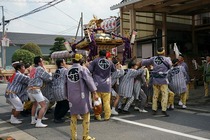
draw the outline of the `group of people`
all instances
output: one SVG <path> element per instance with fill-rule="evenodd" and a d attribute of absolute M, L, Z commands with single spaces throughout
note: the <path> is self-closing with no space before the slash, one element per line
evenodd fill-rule
<path fill-rule="evenodd" d="M 153 88 L 152 109 L 155 116 L 158 108 L 157 102 L 161 100 L 162 114 L 165 116 L 169 116 L 166 112 L 167 108 L 174 108 L 174 93 L 181 96 L 179 104 L 182 105 L 182 108 L 186 108 L 187 92 L 188 91 L 187 86 L 189 78 L 187 65 L 183 61 L 183 55 L 178 59 L 171 61 L 169 57 L 165 57 L 165 52 L 163 48 L 159 48 L 157 52 L 158 55 L 147 59 L 143 59 L 139 62 L 134 58 L 128 62 L 127 69 L 123 69 L 122 66 L 117 58 L 110 59 L 106 57 L 106 50 L 99 50 L 99 57 L 94 59 L 91 63 L 87 62 L 81 54 L 75 53 L 72 57 L 73 64 L 70 68 L 66 68 L 66 63 L 64 59 L 57 59 L 56 64 L 57 68 L 54 74 L 47 72 L 43 63 L 43 59 L 38 56 L 34 58 L 34 66 L 29 70 L 29 75 L 25 75 L 25 67 L 23 63 L 19 62 L 13 64 L 15 72 L 9 81 L 5 93 L 6 100 L 13 106 L 12 113 L 10 120 L 11 124 L 17 124 L 22 123 L 17 117 L 23 109 L 23 104 L 28 97 L 33 103 L 31 111 L 31 124 L 33 124 L 37 127 L 47 127 L 47 124 L 43 124 L 42 122 L 48 106 L 49 99 L 43 96 L 42 89 L 45 84 L 44 83 L 50 82 L 53 97 L 56 102 L 54 113 L 54 122 L 64 122 L 63 118 L 70 109 L 71 123 L 70 121 L 71 135 L 71 139 L 73 140 L 77 139 L 77 121 L 78 115 L 82 115 L 83 119 L 83 140 L 94 140 L 95 138 L 89 136 L 90 114 L 92 108 L 93 110 L 93 102 L 101 99 L 104 112 L 104 119 L 102 119 L 101 112 L 95 114 L 94 119 L 100 121 L 109 121 L 111 115 L 117 115 L 120 113 L 129 113 L 129 109 L 134 103 L 134 110 L 146 113 L 145 107 L 148 100 L 147 94 L 148 84 Z M 148 70 L 144 67 L 153 65 L 153 69 L 150 73 L 150 81 L 148 81 Z M 37 105 L 41 107 L 40 108 L 36 116 Z M 162 96 L 160 97 L 160 92 Z"/>
<path fill-rule="evenodd" d="M 57 103 L 56 104 L 54 114 L 54 121 L 59 122 L 63 122 L 63 118 L 70 108 L 71 120 L 71 132 L 72 140 L 76 140 L 76 131 L 77 115 L 83 115 L 83 125 L 84 129 L 83 136 L 83 140 L 95 140 L 91 136 L 90 138 L 89 133 L 90 111 L 92 107 L 90 96 L 92 94 L 95 101 L 98 97 L 96 93 L 96 87 L 90 72 L 86 66 L 81 65 L 83 56 L 80 54 L 75 54 L 72 59 L 73 63 L 72 67 L 69 69 L 65 68 L 66 64 L 64 59 L 60 59 L 56 60 L 57 69 L 54 74 L 48 73 L 44 65 L 43 60 L 40 56 L 34 57 L 34 66 L 30 70 L 29 75 L 25 75 L 25 65 L 20 62 L 13 63 L 13 65 L 15 72 L 12 76 L 9 81 L 5 92 L 5 96 L 8 103 L 13 107 L 11 116 L 10 121 L 13 124 L 19 124 L 23 122 L 18 119 L 18 116 L 23 109 L 23 103 L 27 100 L 25 96 L 27 96 L 33 103 L 31 110 L 31 124 L 39 128 L 47 127 L 47 124 L 43 124 L 42 121 L 46 112 L 47 108 L 48 99 L 44 96 L 41 89 L 46 85 L 44 83 L 51 81 L 52 85 L 53 96 Z M 37 116 L 36 115 L 36 111 L 38 106 L 40 106 Z"/>
<path fill-rule="evenodd" d="M 142 59 L 139 63 L 135 58 L 130 60 L 127 66 L 128 66 L 126 70 L 124 70 L 119 66 L 119 62 L 113 60 L 114 64 L 116 65 L 117 71 L 113 72 L 111 76 L 112 78 L 112 87 L 116 87 L 112 89 L 112 96 L 115 96 L 115 98 L 112 109 L 111 111 L 113 115 L 118 115 L 118 113 L 123 113 L 125 114 L 130 113 L 129 108 L 134 104 L 134 110 L 145 113 L 148 112 L 145 107 L 150 100 L 149 96 L 151 96 L 151 88 L 152 90 L 152 107 L 153 115 L 158 115 L 157 111 L 159 106 L 158 103 L 161 103 L 162 113 L 163 116 L 168 117 L 167 109 L 174 109 L 174 96 L 176 95 L 180 97 L 179 105 L 184 109 L 187 108 L 186 103 L 189 96 L 189 85 L 190 79 L 188 73 L 188 67 L 184 60 L 183 55 L 180 54 L 178 59 L 175 59 L 171 61 L 170 57 L 165 57 L 165 50 L 162 48 L 158 48 L 157 52 L 157 56 L 152 57 L 147 59 Z M 148 73 L 148 66 L 152 67 Z"/>
<path fill-rule="evenodd" d="M 183 55 L 179 55 L 178 59 L 174 59 L 171 61 L 170 57 L 165 57 L 165 50 L 162 48 L 158 48 L 157 53 L 158 55 L 145 60 L 144 58 L 142 61 L 142 65 L 153 65 L 153 69 L 151 73 L 152 75 L 152 80 L 153 92 L 152 105 L 153 115 L 157 114 L 158 105 L 158 101 L 161 101 L 162 113 L 165 117 L 169 116 L 166 112 L 167 109 L 174 109 L 174 95 L 179 95 L 180 99 L 178 104 L 182 107 L 181 108 L 185 109 L 187 106 L 186 107 L 187 96 L 189 96 L 189 85 L 190 79 L 188 73 L 188 67 L 186 63 L 184 61 Z"/>

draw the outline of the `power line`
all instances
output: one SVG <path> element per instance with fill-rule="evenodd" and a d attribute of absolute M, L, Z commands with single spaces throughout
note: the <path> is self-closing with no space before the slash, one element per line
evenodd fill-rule
<path fill-rule="evenodd" d="M 61 0 L 57 2 L 56 1 L 58 0 L 54 0 L 50 2 L 49 2 L 46 4 L 31 11 L 27 13 L 22 15 L 9 20 L 10 21 L 23 17 L 30 15 L 35 13 L 46 9 L 53 6 L 54 5 L 55 5 L 65 0 Z"/>
<path fill-rule="evenodd" d="M 35 42 L 35 40 L 44 39 L 52 38 L 49 36 L 45 36 L 47 37 L 42 38 L 44 37 L 40 38 L 38 37 L 36 38 L 32 38 L 34 39 L 30 41 L 33 41 Z M 17 39 L 20 41 L 27 41 L 27 39 Z M 70 29 L 75 27 L 76 26 L 72 26 L 71 28 L 64 30 L 65 31 L 69 30 Z M 57 35 L 68 36 L 64 34 L 61 34 L 57 33 Z M 13 45 L 17 45 L 15 44 L 13 43 Z M 60 33 L 63 32 L 62 30 Z M 73 37 L 73 36 L 72 35 L 72 37 Z"/>
<path fill-rule="evenodd" d="M 62 31 L 56 32 L 49 30 L 48 30 L 44 28 L 39 27 L 32 24 L 30 24 L 26 22 L 21 20 L 23 22 L 38 29 L 44 30 L 47 31 L 58 34 L 63 34 L 61 33 L 65 32 L 69 30 L 73 30 L 71 29 L 76 28 L 76 25 L 73 26 Z"/>
<path fill-rule="evenodd" d="M 34 27 L 35 28 L 45 31 L 52 32 L 50 33 L 61 35 L 65 35 L 63 34 L 70 30 L 71 31 L 73 31 L 77 26 L 76 25 L 72 26 L 71 27 L 61 31 L 56 32 L 51 30 L 47 30 L 47 29 L 36 26 L 32 24 L 28 23 L 25 21 L 21 19 L 18 20 L 24 23 Z M 36 39 L 37 39 L 37 38 L 36 37 Z M 43 38 L 42 37 L 42 39 L 43 39 Z"/>
<path fill-rule="evenodd" d="M 61 10 L 59 9 L 55 6 L 53 7 L 55 8 L 59 11 L 63 13 L 63 14 L 67 16 L 78 23 L 78 21 L 72 17 Z"/>
<path fill-rule="evenodd" d="M 65 30 L 58 32 L 58 34 L 65 33 L 70 30 L 70 31 L 74 31 L 72 30 L 76 29 L 77 26 L 75 25 Z"/>
<path fill-rule="evenodd" d="M 27 16 L 31 14 L 33 14 L 40 11 L 44 10 L 53 6 L 58 10 L 75 21 L 78 23 L 79 22 L 72 17 L 56 7 L 54 6 L 57 4 L 66 0 L 58 0 L 60 1 L 56 0 L 52 0 L 54 1 L 49 2 L 46 4 L 31 11 L 27 13 L 17 17 L 13 18 L 9 20 L 6 20 L 5 22 L 6 24 L 13 20 L 14 20 Z M 33 27 L 41 29 L 43 30 L 47 30 L 33 25 L 30 26 L 35 26 Z M 60 33 L 68 31 L 70 29 L 66 29 L 66 30 L 60 32 Z M 25 23 L 27 24 L 31 25 L 29 23 Z M 52 32 L 51 30 L 50 32 Z"/>
<path fill-rule="evenodd" d="M 5 23 L 7 23 L 13 20 L 14 20 L 27 16 L 41 11 L 51 7 L 55 5 L 64 1 L 66 0 L 58 0 L 60 1 L 56 0 L 52 0 L 54 1 L 48 2 L 48 3 L 33 10 L 27 13 L 17 17 L 7 20 L 5 20 Z"/>
<path fill-rule="evenodd" d="M 45 29 L 45 28 L 40 27 L 33 24 L 31 24 L 26 21 L 22 19 L 17 19 L 20 21 L 24 23 L 34 27 L 35 28 L 47 31 L 53 33 L 63 35 L 62 33 L 65 33 L 70 30 L 70 32 L 74 30 L 74 27 L 76 30 L 77 25 L 74 25 L 69 28 L 66 29 L 58 32 L 53 31 Z M 48 24 L 57 25 L 61 25 L 59 24 L 54 24 L 50 23 Z M 8 23 L 7 26 L 9 25 Z M 64 25 L 67 26 L 69 25 Z M 43 22 L 45 22 L 44 20 Z"/>
<path fill-rule="evenodd" d="M 59 25 L 59 26 L 70 26 L 65 24 L 60 24 L 60 23 L 50 22 L 45 20 L 37 19 L 37 18 L 32 18 L 32 17 L 25 17 L 30 19 L 36 21 L 36 22 L 41 22 L 41 23 L 50 24 L 50 25 L 55 25 L 55 26 Z M 7 10 L 7 12 L 6 12 L 8 15 L 12 15 L 13 16 L 15 13 L 13 11 Z M 9 12 L 11 12 L 10 14 Z M 9 11 L 9 12 L 8 11 Z M 12 13 L 12 14 L 11 13 Z"/>
<path fill-rule="evenodd" d="M 30 3 L 48 3 L 50 0 L 45 1 L 47 0 L 43 1 L 45 0 L 32 0 L 30 1 L 26 0 L 28 1 L 22 0 L 0 0 L 0 2 L 16 2 L 21 3 L 19 2 L 23 3 L 27 3 L 25 2 Z"/>
<path fill-rule="evenodd" d="M 42 28 L 32 24 L 26 22 L 21 19 L 18 19 L 23 22 L 24 22 L 24 23 L 34 27 L 38 29 L 44 30 L 50 32 L 54 33 L 53 32 L 53 31 L 45 29 L 46 28 Z"/>

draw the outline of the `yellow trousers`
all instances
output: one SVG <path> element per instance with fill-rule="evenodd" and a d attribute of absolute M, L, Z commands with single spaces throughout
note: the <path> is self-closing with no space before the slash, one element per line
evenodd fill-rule
<path fill-rule="evenodd" d="M 173 105 L 174 105 L 174 98 L 175 94 L 170 90 L 168 92 L 168 106 Z"/>
<path fill-rule="evenodd" d="M 105 121 L 106 120 L 110 119 L 111 113 L 110 101 L 111 99 L 111 93 L 105 92 L 97 92 L 97 94 L 101 99 L 103 103 L 103 107 L 105 115 L 104 116 Z M 97 120 L 101 120 L 101 115 L 97 115 L 95 116 Z"/>
<path fill-rule="evenodd" d="M 152 109 L 156 111 L 157 109 L 157 103 L 160 92 L 162 95 L 161 103 L 162 109 L 162 111 L 166 111 L 167 110 L 168 96 L 168 85 L 166 84 L 162 84 L 164 85 L 153 85 L 153 93 L 154 91 L 152 105 Z"/>
<path fill-rule="evenodd" d="M 182 93 L 180 95 L 180 99 L 184 106 L 185 105 L 186 105 L 187 96 L 187 92 Z"/>
<path fill-rule="evenodd" d="M 33 105 L 33 102 L 29 101 L 25 101 L 24 104 L 24 110 L 31 110 Z"/>
<path fill-rule="evenodd" d="M 187 101 L 189 98 L 189 96 L 190 84 L 185 85 L 187 86 L 186 97 Z"/>
<path fill-rule="evenodd" d="M 204 88 L 205 96 L 208 96 L 209 83 L 210 82 L 204 82 Z"/>
<path fill-rule="evenodd" d="M 75 114 L 77 115 L 71 115 L 70 129 L 71 135 L 71 140 L 77 140 L 77 116 L 79 115 Z M 85 139 L 89 136 L 89 132 L 90 118 L 90 113 L 87 113 L 83 115 L 83 124 L 82 122 L 83 130 L 83 139 Z"/>

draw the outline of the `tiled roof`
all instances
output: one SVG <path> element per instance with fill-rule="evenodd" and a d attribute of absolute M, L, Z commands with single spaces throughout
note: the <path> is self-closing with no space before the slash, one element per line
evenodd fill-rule
<path fill-rule="evenodd" d="M 121 2 L 110 7 L 111 10 L 114 10 L 122 7 L 127 5 L 135 3 L 140 1 L 142 0 L 122 0 Z"/>
<path fill-rule="evenodd" d="M 41 45 L 53 45 L 55 41 L 53 40 L 57 37 L 63 37 L 67 40 L 71 41 L 72 38 L 74 38 L 74 36 L 60 35 L 55 35 L 43 34 L 39 34 L 25 33 L 21 33 L 9 32 L 8 31 L 7 36 L 10 40 L 13 45 L 20 44 L 24 44 L 30 42 L 31 42 Z M 0 38 L 2 38 L 2 34 L 0 31 Z M 80 37 L 77 38 L 80 39 Z"/>

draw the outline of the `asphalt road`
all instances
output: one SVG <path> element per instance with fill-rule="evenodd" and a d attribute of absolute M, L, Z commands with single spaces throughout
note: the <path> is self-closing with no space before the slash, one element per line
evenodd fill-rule
<path fill-rule="evenodd" d="M 94 120 L 92 115 L 91 119 L 90 130 L 90 135 L 95 137 L 98 140 L 190 140 L 194 139 L 199 140 L 205 140 L 210 139 L 210 113 L 205 113 L 194 111 L 180 109 L 176 109 L 173 111 L 168 111 L 169 117 L 153 116 L 151 113 L 151 108 L 147 108 L 148 113 L 140 113 L 135 111 L 131 108 L 131 114 L 122 114 L 118 116 L 113 116 L 110 121 L 103 121 L 99 122 Z M 23 123 L 19 125 L 15 125 L 15 128 L 24 132 L 34 137 L 38 140 L 70 140 L 70 135 L 69 118 L 64 123 L 60 124 L 55 124 L 52 119 L 53 117 L 53 113 L 49 113 L 45 115 L 50 119 L 44 122 L 49 126 L 46 128 L 36 128 L 30 124 L 30 117 L 20 117 L 23 121 Z M 8 121 L 10 117 L 10 106 L 5 103 L 5 99 L 3 93 L 5 86 L 6 85 L 0 84 L 0 120 Z M 82 122 L 78 120 L 78 139 L 81 140 L 82 138 Z M 7 129 L 3 131 L 0 131 L 0 135 L 4 134 L 5 132 L 9 132 L 13 133 L 18 130 L 14 129 Z M 4 127 L 2 123 L 0 127 Z"/>

